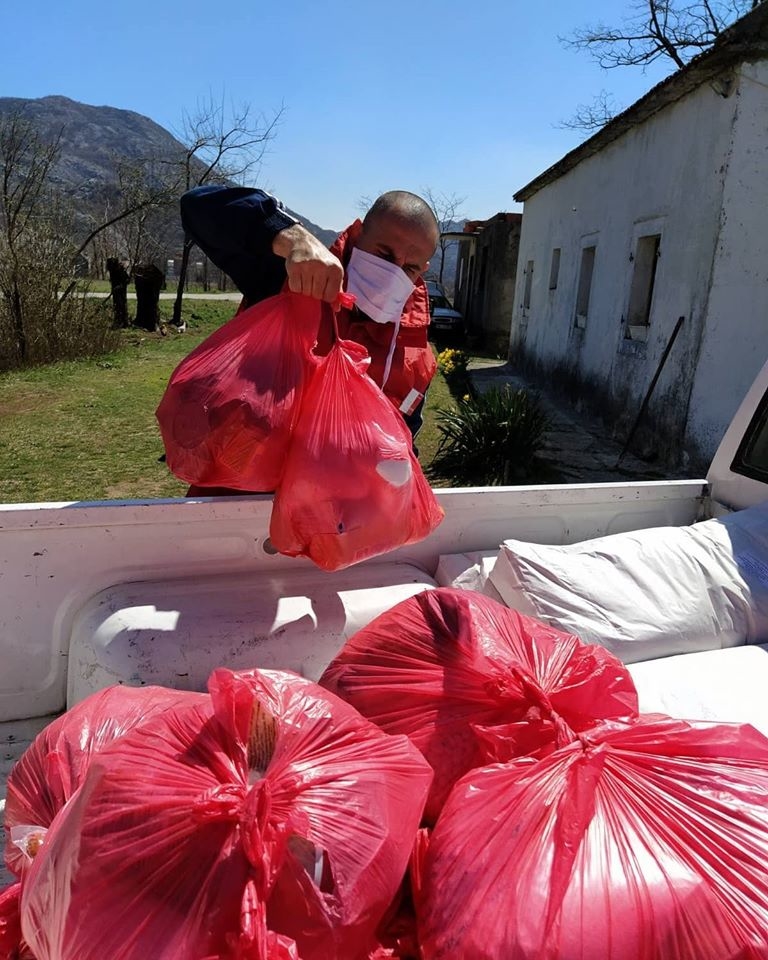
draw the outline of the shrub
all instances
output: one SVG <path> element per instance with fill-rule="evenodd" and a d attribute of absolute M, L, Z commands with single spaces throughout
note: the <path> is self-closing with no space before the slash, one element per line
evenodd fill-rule
<path fill-rule="evenodd" d="M 457 394 L 463 394 L 470 391 L 470 384 L 467 369 L 469 357 L 464 351 L 449 348 L 442 351 L 437 355 L 438 368 L 445 379 L 452 393 Z"/>
<path fill-rule="evenodd" d="M 431 481 L 448 481 L 455 486 L 488 486 L 535 481 L 538 470 L 535 457 L 549 422 L 536 396 L 506 387 L 492 389 L 476 397 L 468 394 L 457 400 L 457 410 L 442 410 L 438 413 L 437 428 L 441 435 L 435 457 L 425 472 Z"/>

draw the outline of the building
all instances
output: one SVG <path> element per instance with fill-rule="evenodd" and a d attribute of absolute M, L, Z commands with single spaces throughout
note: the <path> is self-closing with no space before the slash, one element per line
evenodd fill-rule
<path fill-rule="evenodd" d="M 708 464 L 734 412 L 768 354 L 768 2 L 733 24 L 712 47 L 659 85 L 514 195 L 524 208 L 510 346 L 510 361 L 603 417 L 622 440 L 637 426 L 634 448 L 644 456 L 697 470 Z"/>
<path fill-rule="evenodd" d="M 486 221 L 466 221 L 463 233 L 452 233 L 447 236 L 459 240 L 454 299 L 454 306 L 463 313 L 468 331 L 489 347 L 506 351 L 509 340 L 514 297 L 522 214 L 501 212 Z"/>

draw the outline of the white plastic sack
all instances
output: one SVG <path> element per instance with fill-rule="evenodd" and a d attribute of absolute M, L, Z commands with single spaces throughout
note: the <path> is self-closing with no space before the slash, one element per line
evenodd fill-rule
<path fill-rule="evenodd" d="M 768 688 L 768 646 L 747 645 L 728 649 L 712 650 L 630 664 L 628 669 L 637 690 L 640 713 L 661 713 L 688 720 L 750 724 L 768 738 L 768 699 L 765 692 Z"/>
<path fill-rule="evenodd" d="M 504 602 L 489 580 L 490 573 L 496 561 L 498 551 L 475 551 L 467 553 L 446 554 L 439 556 L 435 579 L 439 586 L 449 587 L 480 592 L 500 602 Z"/>
<path fill-rule="evenodd" d="M 768 640 L 768 502 L 727 516 L 686 527 L 661 527 L 618 534 L 565 546 L 541 545 L 512 540 L 504 541 L 489 579 L 508 606 L 589 641 L 605 646 L 626 663 Z"/>

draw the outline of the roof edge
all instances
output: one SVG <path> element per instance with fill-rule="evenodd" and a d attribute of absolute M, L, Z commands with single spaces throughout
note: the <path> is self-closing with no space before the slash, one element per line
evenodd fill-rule
<path fill-rule="evenodd" d="M 736 64 L 768 57 L 768 2 L 763 2 L 724 31 L 710 49 L 700 54 L 683 67 L 660 82 L 633 104 L 615 117 L 588 139 L 572 150 L 514 194 L 513 199 L 517 202 L 524 202 L 545 186 L 566 174 L 583 160 L 589 158 L 620 137 L 630 129 L 645 121 L 668 105 L 682 98 L 698 86 L 713 79 Z"/>

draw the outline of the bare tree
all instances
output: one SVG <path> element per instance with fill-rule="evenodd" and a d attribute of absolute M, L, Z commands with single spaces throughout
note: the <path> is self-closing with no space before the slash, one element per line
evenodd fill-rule
<path fill-rule="evenodd" d="M 101 233 L 133 214 L 170 201 L 169 184 L 157 184 L 141 191 L 117 191 L 113 205 L 105 211 L 105 219 L 77 225 L 72 203 L 51 185 L 51 176 L 60 154 L 61 133 L 51 139 L 44 137 L 22 110 L 0 116 L 0 323 L 4 365 L 46 361 L 98 352 L 100 342 L 106 343 L 111 325 L 100 306 L 77 295 L 85 252 Z M 149 171 L 145 163 L 142 176 Z"/>
<path fill-rule="evenodd" d="M 647 66 L 659 60 L 665 60 L 676 69 L 683 67 L 690 59 L 708 49 L 735 20 L 757 6 L 763 0 L 633 0 L 625 18 L 617 27 L 599 23 L 576 30 L 573 35 L 560 40 L 568 47 L 589 53 L 602 68 L 609 69 L 624 66 Z M 590 105 L 580 105 L 575 116 L 559 126 L 590 131 L 600 128 L 615 115 L 616 107 L 610 101 L 610 95 L 603 93 Z"/>
<path fill-rule="evenodd" d="M 93 354 L 112 345 L 111 326 L 100 306 L 93 301 L 59 292 L 66 283 L 71 294 L 77 282 L 77 270 L 82 250 L 71 236 L 73 210 L 62 197 L 50 188 L 50 176 L 60 153 L 60 134 L 49 140 L 41 136 L 34 125 L 19 111 L 0 117 L 0 350 L 0 366 L 6 368 L 28 363 Z"/>
<path fill-rule="evenodd" d="M 609 92 L 603 90 L 588 104 L 579 104 L 574 115 L 569 120 L 561 121 L 556 125 L 561 128 L 578 130 L 591 132 L 600 129 L 614 117 L 621 109 Z"/>
<path fill-rule="evenodd" d="M 210 97 L 206 102 L 199 104 L 194 114 L 184 114 L 182 129 L 176 136 L 185 146 L 185 151 L 176 163 L 179 175 L 180 192 L 211 182 L 244 182 L 260 164 L 270 142 L 275 136 L 284 109 L 277 110 L 270 119 L 262 115 L 252 117 L 250 105 L 226 109 L 223 103 Z M 190 254 L 194 241 L 185 237 L 172 322 L 180 327 L 183 295 Z"/>
<path fill-rule="evenodd" d="M 24 303 L 26 238 L 37 214 L 41 211 L 50 171 L 59 156 L 61 132 L 50 142 L 43 141 L 32 126 L 18 111 L 0 118 L 0 172 L 2 176 L 2 190 L 0 214 L 0 292 L 5 302 L 19 357 L 22 363 L 27 359 L 28 348 Z"/>
<path fill-rule="evenodd" d="M 90 216 L 89 234 L 82 247 L 92 246 L 94 258 L 103 257 L 110 278 L 116 326 L 124 326 L 127 322 L 127 312 L 121 307 L 125 294 L 125 274 L 130 278 L 138 263 L 147 264 L 161 258 L 167 237 L 167 219 L 161 213 L 178 200 L 179 185 L 173 169 L 165 159 L 143 158 L 128 160 L 115 158 L 116 182 L 103 185 L 99 214 Z"/>
<path fill-rule="evenodd" d="M 460 197 L 453 193 L 449 195 L 444 193 L 437 193 L 428 187 L 422 189 L 422 195 L 429 204 L 435 215 L 441 235 L 439 243 L 439 265 L 437 269 L 439 281 L 443 283 L 443 276 L 446 251 L 453 241 L 443 237 L 443 233 L 451 230 L 455 226 L 455 222 L 462 217 L 460 209 L 467 197 Z"/>

